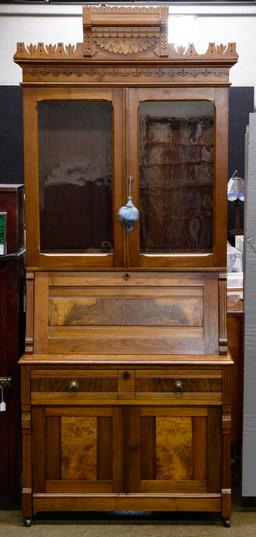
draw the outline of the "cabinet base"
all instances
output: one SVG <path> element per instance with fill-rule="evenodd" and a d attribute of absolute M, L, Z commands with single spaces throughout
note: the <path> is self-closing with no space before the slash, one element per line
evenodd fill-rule
<path fill-rule="evenodd" d="M 87 496 L 82 494 L 69 495 L 45 494 L 35 494 L 33 498 L 33 514 L 45 511 L 168 511 L 172 512 L 176 511 L 191 512 L 217 512 L 221 513 L 222 507 L 221 494 L 216 494 L 202 495 L 194 493 L 185 495 L 177 494 L 170 494 L 164 497 L 161 495 L 125 494 L 121 494 L 117 495 L 113 494 L 100 495 L 96 494 Z"/>

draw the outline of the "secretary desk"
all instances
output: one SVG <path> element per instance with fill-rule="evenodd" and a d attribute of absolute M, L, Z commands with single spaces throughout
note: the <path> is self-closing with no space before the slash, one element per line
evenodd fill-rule
<path fill-rule="evenodd" d="M 30 525 L 34 514 L 44 511 L 180 511 L 219 512 L 227 526 L 230 522 L 231 500 L 230 470 L 231 386 L 232 361 L 227 351 L 226 320 L 226 224 L 229 68 L 237 61 L 235 44 L 221 45 L 210 44 L 205 54 L 197 54 L 193 45 L 177 48 L 167 40 L 168 6 L 150 7 L 84 6 L 83 11 L 83 42 L 76 44 L 18 44 L 15 60 L 23 69 L 24 135 L 27 247 L 27 308 L 26 351 L 20 361 L 22 382 L 23 480 L 23 512 L 26 525 Z"/>

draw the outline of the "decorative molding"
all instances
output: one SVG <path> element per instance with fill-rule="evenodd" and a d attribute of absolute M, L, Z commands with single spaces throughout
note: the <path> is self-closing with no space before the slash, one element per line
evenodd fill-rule
<path fill-rule="evenodd" d="M 92 43 L 91 54 L 96 54 L 103 51 L 111 54 L 128 56 L 131 55 L 138 55 L 150 49 L 155 54 L 159 56 L 160 54 L 159 40 L 160 36 L 159 31 L 147 30 L 138 32 L 138 29 L 128 29 L 122 28 L 117 30 L 116 29 L 100 30 L 93 31 L 92 36 Z"/>
<path fill-rule="evenodd" d="M 33 354 L 34 344 L 34 286 L 35 272 L 26 272 L 26 325 L 25 348 L 25 352 L 29 354 Z"/>
<path fill-rule="evenodd" d="M 169 44 L 168 49 L 168 55 L 169 59 L 182 58 L 185 60 L 203 60 L 207 61 L 216 60 L 230 60 L 234 62 L 237 61 L 238 57 L 236 50 L 236 43 L 229 43 L 226 45 L 222 44 L 218 45 L 213 42 L 208 44 L 208 50 L 203 54 L 198 54 L 193 44 L 189 44 L 188 47 L 180 46 L 176 46 L 172 43 Z"/>
<path fill-rule="evenodd" d="M 33 272 L 28 272 L 27 270 L 26 275 L 26 280 L 34 280 L 35 276 L 35 273 Z"/>
<path fill-rule="evenodd" d="M 88 6 L 84 6 L 83 15 L 84 48 L 83 53 L 85 57 L 97 55 L 97 58 L 112 55 L 137 56 L 150 56 L 149 50 L 152 58 L 155 55 L 168 56 L 168 45 L 167 41 L 168 33 L 168 6 L 154 7 L 149 8 L 142 6 L 138 7 L 128 6 Z"/>
<path fill-rule="evenodd" d="M 225 488 L 221 489 L 221 494 L 224 495 L 231 495 L 231 488 L 226 488 L 224 489 Z"/>
<path fill-rule="evenodd" d="M 227 285 L 226 276 L 221 273 L 219 276 L 219 354 L 226 354 L 228 349 L 227 340 L 227 324 L 226 320 L 227 306 Z"/>
<path fill-rule="evenodd" d="M 43 43 L 25 45 L 23 42 L 17 42 L 17 50 L 14 59 L 17 62 L 24 60 L 30 60 L 35 61 L 39 60 L 50 61 L 66 60 L 79 61 L 83 60 L 85 64 L 90 61 L 89 57 L 84 58 L 83 47 L 82 43 L 64 45 L 63 43 L 53 44 L 48 45 Z M 173 44 L 168 44 L 168 60 L 176 62 L 181 60 L 185 64 L 190 62 L 205 63 L 218 60 L 224 63 L 235 63 L 238 57 L 235 43 L 230 43 L 225 47 L 222 45 L 219 46 L 214 43 L 210 43 L 206 54 L 198 54 L 192 44 L 187 47 L 179 46 L 177 47 Z M 97 30 L 95 37 L 96 43 L 101 49 L 110 51 L 111 47 L 110 41 L 112 41 L 112 47 L 115 48 L 115 37 L 106 37 L 112 35 L 109 31 L 100 32 Z M 146 37 L 151 43 L 142 45 L 141 41 L 146 38 L 137 38 L 134 29 L 131 33 L 126 31 L 126 40 L 134 41 L 139 39 L 140 46 L 149 47 L 153 48 L 156 44 L 156 33 L 150 31 Z M 167 43 L 165 36 L 161 36 L 161 42 L 159 50 L 163 52 L 166 49 Z M 107 43 L 105 45 L 104 40 L 99 44 L 101 32 L 104 33 Z M 126 46 L 124 46 L 121 53 L 126 54 Z M 92 50 L 92 44 L 91 38 L 88 41 Z M 113 51 L 112 52 L 115 56 L 118 52 Z M 156 54 L 160 54 L 158 50 Z M 90 54 L 94 53 L 91 50 Z M 131 37 L 128 38 L 129 33 Z"/>
<path fill-rule="evenodd" d="M 65 65 L 43 66 L 24 66 L 24 82 L 31 82 L 38 80 L 42 80 L 45 82 L 53 82 L 59 79 L 69 81 L 76 81 L 94 83 L 121 83 L 125 80 L 125 83 L 136 83 L 143 79 L 143 83 L 161 82 L 162 84 L 179 83 L 193 83 L 193 85 L 210 85 L 227 84 L 229 80 L 229 69 L 224 67 L 219 68 L 212 67 L 208 68 L 200 67 L 147 67 L 137 67 L 139 68 L 130 67 L 76 66 L 69 66 Z"/>
<path fill-rule="evenodd" d="M 82 43 L 78 43 L 75 45 L 70 44 L 66 45 L 62 43 L 54 44 L 55 45 L 50 44 L 48 45 L 40 42 L 36 45 L 32 44 L 26 45 L 22 42 L 17 42 L 17 50 L 14 56 L 14 61 L 26 59 L 37 60 L 51 60 L 80 59 L 83 57 L 82 50 Z"/>
<path fill-rule="evenodd" d="M 22 405 L 22 419 L 21 417 L 22 424 L 22 428 L 23 434 L 30 434 L 31 430 L 31 421 L 30 406 L 28 405 Z"/>
<path fill-rule="evenodd" d="M 231 430 L 232 423 L 231 418 L 231 414 L 223 414 L 222 417 L 222 433 L 225 434 L 230 434 Z"/>
<path fill-rule="evenodd" d="M 83 15 L 84 21 L 88 15 L 88 10 L 92 16 L 99 19 L 101 14 L 104 18 L 107 14 L 111 20 L 115 16 L 121 17 L 123 14 L 126 18 L 129 17 L 133 17 L 133 15 L 143 15 L 144 17 L 147 15 L 153 15 L 158 18 L 160 14 L 168 14 L 168 6 L 161 6 L 161 9 L 157 6 L 146 7 L 144 6 L 122 6 L 106 5 L 92 6 L 86 5 L 83 9 Z"/>

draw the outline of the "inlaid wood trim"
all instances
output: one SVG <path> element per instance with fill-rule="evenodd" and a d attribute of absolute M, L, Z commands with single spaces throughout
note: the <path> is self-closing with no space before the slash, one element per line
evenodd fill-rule
<path fill-rule="evenodd" d="M 26 325 L 25 348 L 25 352 L 33 354 L 34 350 L 34 273 L 29 271 L 26 275 Z"/>
<path fill-rule="evenodd" d="M 219 277 L 219 350 L 220 354 L 225 354 L 228 348 L 227 331 L 227 276 L 224 274 L 220 274 Z"/>
<path fill-rule="evenodd" d="M 205 282 L 204 289 L 204 352 L 208 354 L 212 353 L 214 354 L 218 352 L 218 282 L 216 276 L 213 274 L 206 274 L 204 281 Z"/>

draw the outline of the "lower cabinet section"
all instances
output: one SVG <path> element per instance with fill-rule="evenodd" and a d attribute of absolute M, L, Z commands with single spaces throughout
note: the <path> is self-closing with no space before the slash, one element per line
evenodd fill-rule
<path fill-rule="evenodd" d="M 77 407 L 71 408 L 37 407 L 32 409 L 32 461 L 33 491 L 37 493 L 56 492 L 85 493 L 96 492 L 157 493 L 180 492 L 219 492 L 221 476 L 221 413 L 219 408 L 196 407 L 188 408 L 156 407 L 100 407 Z"/>
<path fill-rule="evenodd" d="M 224 401 L 223 388 L 227 383 L 228 368 L 195 368 L 172 369 L 160 370 L 119 370 L 109 369 L 104 372 L 100 370 L 81 369 L 74 374 L 74 370 L 35 369 L 27 366 L 22 368 L 23 386 L 23 410 L 24 466 L 24 515 L 29 520 L 37 511 L 66 510 L 158 510 L 211 511 L 220 512 L 225 519 L 230 517 L 230 475 L 229 471 L 230 423 Z M 136 378 L 141 379 L 137 387 Z"/>

